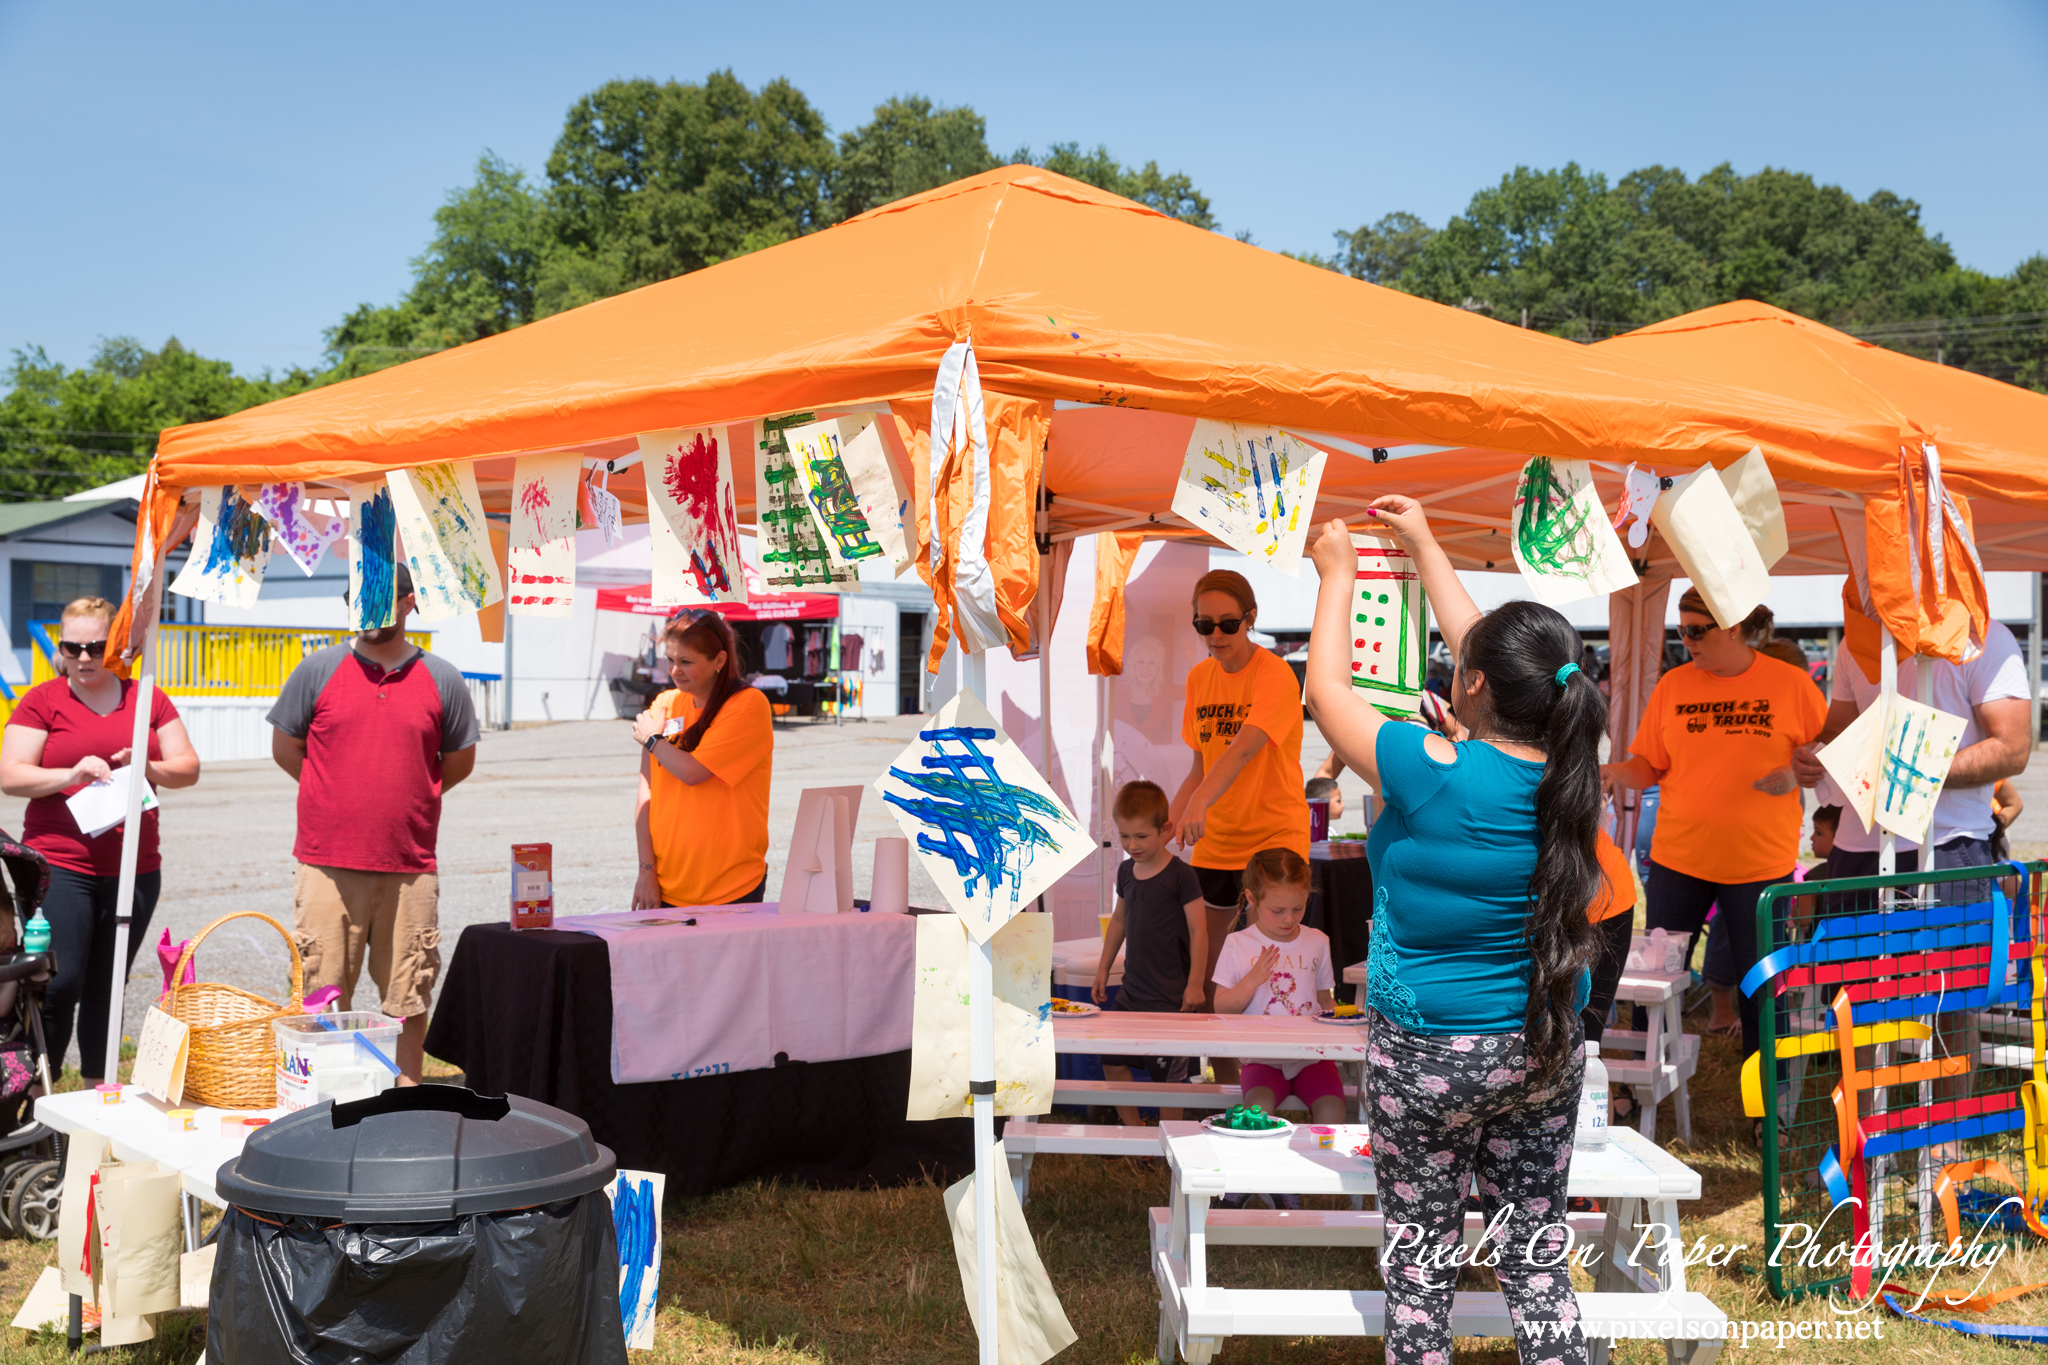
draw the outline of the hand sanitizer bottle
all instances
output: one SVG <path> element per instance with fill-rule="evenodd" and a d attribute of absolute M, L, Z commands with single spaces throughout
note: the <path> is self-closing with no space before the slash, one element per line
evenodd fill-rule
<path fill-rule="evenodd" d="M 1573 1141 L 1574 1151 L 1597 1151 L 1607 1146 L 1609 1107 L 1608 1074 L 1599 1054 L 1599 1044 L 1588 1042 L 1585 1046 L 1586 1054 L 1585 1073 Z"/>

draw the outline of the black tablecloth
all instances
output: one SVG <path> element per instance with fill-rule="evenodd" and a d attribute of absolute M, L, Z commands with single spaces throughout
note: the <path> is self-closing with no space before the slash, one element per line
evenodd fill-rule
<path fill-rule="evenodd" d="M 757 1177 L 775 1176 L 830 1187 L 908 1182 L 928 1171 L 946 1181 L 973 1170 L 970 1120 L 906 1121 L 910 1052 L 813 1064 L 796 1058 L 776 1067 L 687 1080 L 619 1085 L 611 1080 L 612 997 L 608 947 L 596 936 L 566 931 L 514 931 L 504 924 L 466 927 L 451 959 L 426 1040 L 428 1053 L 463 1068 L 467 1085 L 484 1094 L 520 1094 L 582 1117 L 624 1168 L 664 1172 L 671 1192 L 696 1195 Z"/>
<path fill-rule="evenodd" d="M 1332 944 L 1333 970 L 1338 979 L 1336 997 L 1340 1002 L 1353 1003 L 1356 988 L 1342 981 L 1343 969 L 1368 959 L 1374 891 L 1364 842 L 1340 840 L 1312 846 L 1311 867 L 1314 892 L 1306 922 L 1329 936 Z"/>

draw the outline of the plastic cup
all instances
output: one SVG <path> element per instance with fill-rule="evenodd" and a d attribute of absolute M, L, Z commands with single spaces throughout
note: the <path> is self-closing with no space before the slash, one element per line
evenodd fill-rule
<path fill-rule="evenodd" d="M 95 1087 L 96 1092 L 100 1095 L 101 1102 L 106 1105 L 116 1105 L 122 1102 L 122 1087 L 116 1083 L 103 1083 Z"/>
<path fill-rule="evenodd" d="M 197 1131 L 197 1110 L 180 1108 L 168 1111 L 167 1118 L 170 1130 L 174 1132 Z"/>
<path fill-rule="evenodd" d="M 1329 803 L 1326 797 L 1307 801 L 1310 817 L 1310 843 L 1326 842 L 1329 837 Z"/>
<path fill-rule="evenodd" d="M 1099 927 L 1099 934 L 1102 939 L 1106 940 L 1107 930 L 1114 915 L 1098 915 Z"/>

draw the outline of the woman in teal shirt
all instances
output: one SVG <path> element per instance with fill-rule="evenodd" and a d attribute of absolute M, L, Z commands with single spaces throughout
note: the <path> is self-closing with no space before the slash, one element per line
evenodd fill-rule
<path fill-rule="evenodd" d="M 1420 726 L 1389 721 L 1350 685 L 1356 554 L 1344 522 L 1327 524 L 1312 550 L 1321 580 L 1307 671 L 1307 704 L 1338 759 L 1363 774 L 1386 803 L 1368 845 L 1376 892 L 1367 992 L 1370 1045 L 1367 1078 L 1379 1196 L 1389 1232 L 1380 1262 L 1387 1293 L 1387 1357 L 1405 1362 L 1449 1361 L 1455 1266 L 1444 1253 L 1459 1246 L 1467 1184 L 1476 1173 L 1487 1222 L 1506 1215 L 1495 1271 L 1514 1318 L 1520 1358 L 1581 1365 L 1588 1357 L 1567 1267 L 1566 1182 L 1584 1062 L 1581 1020 L 1594 941 L 1586 910 L 1599 885 L 1600 738 L 1606 727 L 1606 701 L 1578 666 L 1582 641 L 1558 612 L 1521 600 L 1482 615 L 1471 601 L 1412 498 L 1378 498 L 1367 516 L 1412 554 L 1453 659 L 1452 708 L 1471 738 L 1457 744 Z"/>

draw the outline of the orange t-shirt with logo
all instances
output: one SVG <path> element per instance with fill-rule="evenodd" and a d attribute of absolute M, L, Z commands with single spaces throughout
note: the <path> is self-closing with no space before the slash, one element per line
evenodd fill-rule
<path fill-rule="evenodd" d="M 1212 771 L 1245 725 L 1255 726 L 1269 739 L 1207 811 L 1205 834 L 1192 849 L 1191 864 L 1200 867 L 1241 871 L 1254 854 L 1271 847 L 1287 847 L 1306 859 L 1309 853 L 1309 816 L 1300 761 L 1304 725 L 1300 689 L 1292 669 L 1269 650 L 1256 649 L 1248 665 L 1235 674 L 1226 673 L 1212 657 L 1201 660 L 1189 673 L 1185 687 L 1182 740 L 1201 755 L 1205 772 Z"/>
<path fill-rule="evenodd" d="M 1828 704 L 1806 671 L 1758 653 L 1747 670 L 1734 677 L 1718 677 L 1688 662 L 1666 672 L 1651 694 L 1630 750 L 1662 773 L 1651 860 L 1683 874 L 1725 886 L 1788 877 L 1797 862 L 1803 810 L 1798 789 L 1773 797 L 1752 784 L 1791 761 L 1793 749 L 1818 738 L 1825 724 Z"/>
<path fill-rule="evenodd" d="M 754 890 L 765 878 L 774 735 L 769 702 L 759 690 L 745 687 L 729 697 L 691 755 L 713 775 L 695 786 L 682 782 L 649 755 L 650 827 L 663 903 L 679 907 L 731 904 Z M 695 722 L 699 710 L 688 694 L 676 688 L 658 696 L 650 709 L 664 722 L 664 731 L 679 734 Z"/>

